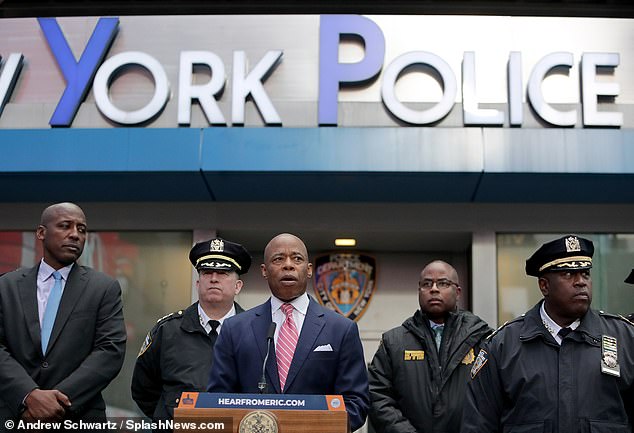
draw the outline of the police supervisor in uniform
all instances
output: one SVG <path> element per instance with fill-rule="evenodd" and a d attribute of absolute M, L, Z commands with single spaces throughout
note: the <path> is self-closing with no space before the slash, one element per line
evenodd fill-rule
<path fill-rule="evenodd" d="M 462 433 L 516 432 L 591 433 L 631 433 L 634 411 L 634 326 L 622 317 L 591 309 L 592 283 L 590 272 L 594 247 L 590 240 L 571 235 L 544 244 L 526 262 L 526 273 L 537 278 L 543 300 L 522 316 L 504 325 L 490 337 L 478 355 L 472 369 L 463 416 Z"/>
<path fill-rule="evenodd" d="M 381 342 L 369 368 L 369 385 L 371 401 L 370 420 L 376 431 L 385 433 L 418 432 L 459 432 L 463 403 L 471 367 L 482 342 L 492 331 L 486 322 L 469 312 L 460 310 L 457 305 L 461 292 L 458 275 L 455 269 L 446 262 L 437 260 L 427 264 L 421 272 L 418 287 L 419 309 L 401 325 L 383 334 Z"/>
<path fill-rule="evenodd" d="M 213 347 L 225 319 L 244 311 L 233 299 L 242 290 L 243 282 L 239 277 L 248 271 L 251 264 L 251 256 L 243 246 L 220 238 L 217 238 L 195 244 L 190 252 L 189 259 L 198 272 L 197 288 L 199 300 L 185 310 L 172 313 L 158 320 L 157 324 L 150 330 L 138 355 L 132 378 L 131 389 L 133 398 L 145 415 L 156 421 L 173 418 L 173 409 L 178 403 L 182 391 L 205 391 L 213 358 Z"/>

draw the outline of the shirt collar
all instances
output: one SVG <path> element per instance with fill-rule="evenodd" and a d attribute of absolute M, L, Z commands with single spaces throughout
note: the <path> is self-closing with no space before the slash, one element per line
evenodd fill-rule
<path fill-rule="evenodd" d="M 205 329 L 208 325 L 209 320 L 213 320 L 204 312 L 199 302 L 198 305 L 198 314 L 200 323 Z M 224 320 L 235 315 L 236 314 L 235 305 L 233 303 L 231 308 L 223 317 L 218 320 L 222 326 Z"/>
<path fill-rule="evenodd" d="M 557 336 L 559 331 L 562 327 L 557 324 L 547 313 L 544 306 L 546 302 L 542 302 L 540 309 L 540 315 L 543 323 L 546 329 L 555 337 Z M 567 326 L 573 330 L 575 330 L 580 324 L 580 319 L 576 319 L 572 324 Z"/>
<path fill-rule="evenodd" d="M 290 302 L 287 302 L 293 305 L 294 309 L 298 311 L 305 316 L 307 312 L 309 304 L 309 298 L 306 292 L 304 293 Z M 282 304 L 287 303 L 272 295 L 271 296 L 271 311 L 274 313 L 279 310 Z"/>
<path fill-rule="evenodd" d="M 435 329 L 439 327 L 443 327 L 444 329 L 445 323 L 443 323 L 439 324 L 431 320 L 429 320 L 429 324 L 431 329 Z"/>
<path fill-rule="evenodd" d="M 52 275 L 55 271 L 55 269 L 45 262 L 42 257 L 38 271 L 38 279 L 41 281 L 45 281 L 52 277 Z M 69 274 L 73 267 L 74 263 L 69 265 L 58 270 L 57 271 L 61 274 L 64 281 L 67 281 Z"/>

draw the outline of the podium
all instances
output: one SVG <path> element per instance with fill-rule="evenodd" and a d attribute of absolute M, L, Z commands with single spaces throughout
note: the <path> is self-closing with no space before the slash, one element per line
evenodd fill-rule
<path fill-rule="evenodd" d="M 240 433 L 348 433 L 348 424 L 344 401 L 341 395 L 256 394 L 234 394 L 183 392 L 178 406 L 174 411 L 174 433 L 193 432 Z"/>

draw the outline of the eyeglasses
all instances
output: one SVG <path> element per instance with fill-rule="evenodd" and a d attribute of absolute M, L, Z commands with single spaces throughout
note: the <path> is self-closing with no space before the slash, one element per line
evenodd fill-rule
<path fill-rule="evenodd" d="M 419 282 L 419 289 L 424 290 L 431 290 L 435 284 L 438 289 L 447 289 L 453 285 L 459 286 L 458 284 L 450 280 L 446 279 L 441 279 L 435 280 L 429 279 L 425 279 Z"/>

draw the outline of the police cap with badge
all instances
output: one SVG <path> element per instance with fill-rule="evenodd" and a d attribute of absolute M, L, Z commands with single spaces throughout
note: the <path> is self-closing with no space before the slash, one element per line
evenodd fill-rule
<path fill-rule="evenodd" d="M 586 270 L 592 268 L 592 259 L 594 248 L 592 241 L 573 235 L 569 235 L 544 244 L 526 261 L 526 271 L 527 275 L 539 277 L 547 272 L 562 272 Z M 602 353 L 600 365 L 602 373 L 620 377 L 620 368 L 618 358 L 617 337 L 603 334 L 601 338 L 601 347 Z M 607 315 L 601 311 L 600 314 Z"/>
<path fill-rule="evenodd" d="M 545 243 L 527 260 L 525 269 L 527 275 L 538 277 L 547 272 L 562 272 L 583 270 L 592 268 L 592 258 L 594 251 L 594 247 L 592 241 L 573 235 L 569 235 L 558 239 Z"/>
<path fill-rule="evenodd" d="M 252 259 L 249 253 L 242 245 L 219 238 L 196 243 L 191 250 L 189 256 L 190 262 L 199 272 L 206 269 L 211 270 L 235 272 L 240 275 L 245 274 L 249 269 Z"/>

